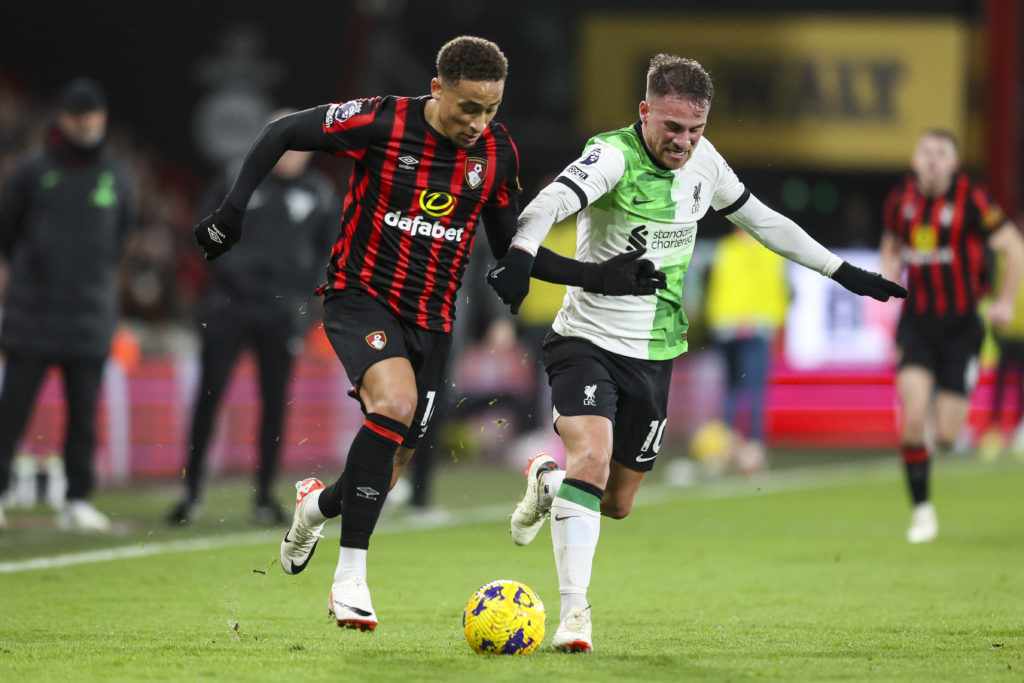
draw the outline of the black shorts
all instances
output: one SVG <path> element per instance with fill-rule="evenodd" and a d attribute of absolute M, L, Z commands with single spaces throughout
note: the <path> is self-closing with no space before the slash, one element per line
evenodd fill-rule
<path fill-rule="evenodd" d="M 979 369 L 978 356 L 984 336 L 984 328 L 978 315 L 941 317 L 923 316 L 904 316 L 900 318 L 897 330 L 897 342 L 900 352 L 898 367 L 917 366 L 926 368 L 934 374 L 937 388 L 966 396 L 970 394 L 977 382 Z"/>
<path fill-rule="evenodd" d="M 650 471 L 659 452 L 666 425 L 668 396 L 672 372 L 672 360 L 656 361 L 632 358 L 607 351 L 582 338 L 561 336 L 552 331 L 548 333 L 543 346 L 544 362 L 552 390 L 553 416 L 556 421 L 559 416 L 601 415 L 613 422 L 613 458 L 627 468 L 642 472 Z"/>
<path fill-rule="evenodd" d="M 435 407 L 435 399 L 443 381 L 452 335 L 422 328 L 392 313 L 389 309 L 361 290 L 351 289 L 328 294 L 325 300 L 323 313 L 324 329 L 331 344 L 342 363 L 353 388 L 349 394 L 358 400 L 358 388 L 365 372 L 377 362 L 394 357 L 402 357 L 409 360 L 415 373 L 418 401 L 412 425 L 402 445 L 413 449 L 426 432 Z"/>

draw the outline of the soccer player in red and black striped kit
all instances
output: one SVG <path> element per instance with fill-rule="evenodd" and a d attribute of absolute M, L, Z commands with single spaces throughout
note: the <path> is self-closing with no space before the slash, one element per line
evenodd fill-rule
<path fill-rule="evenodd" d="M 266 127 L 248 153 L 234 185 L 220 208 L 197 225 L 194 232 L 208 259 L 218 257 L 240 238 L 241 216 L 252 192 L 285 150 L 321 150 L 356 160 L 344 206 L 340 235 L 332 250 L 324 286 L 324 328 L 344 367 L 366 417 L 351 444 L 342 476 L 329 487 L 312 478 L 299 482 L 293 522 L 281 545 L 281 566 L 290 575 L 302 571 L 310 560 L 326 520 L 341 515 L 341 549 L 328 606 L 340 626 L 371 630 L 378 624 L 366 582 L 366 550 L 385 498 L 427 428 L 448 355 L 456 292 L 471 252 L 476 225 L 482 220 L 496 258 L 503 256 L 517 227 L 518 151 L 504 126 L 493 121 L 502 98 L 508 63 L 496 44 L 464 35 L 442 46 L 428 97 L 373 97 L 317 107 L 279 119 Z M 587 264 L 546 252 L 535 263 L 533 276 L 609 295 L 652 293 L 664 284 L 664 275 L 632 251 L 600 264 Z"/>
<path fill-rule="evenodd" d="M 978 355 L 985 331 L 978 315 L 978 303 L 983 291 L 986 245 L 1005 258 L 1005 276 L 996 298 L 987 306 L 986 319 L 995 326 L 1007 325 L 1013 316 L 1014 301 L 1024 264 L 1024 238 L 983 189 L 960 170 L 957 143 L 952 133 L 937 129 L 925 132 L 918 140 L 911 159 L 913 173 L 889 194 L 884 211 L 884 229 L 881 244 L 882 275 L 895 280 L 906 265 L 908 297 L 903 307 L 897 333 L 899 352 L 897 386 L 903 412 L 902 451 L 913 508 L 907 539 L 912 543 L 931 542 L 938 533 L 937 517 L 929 496 L 930 452 L 925 443 L 925 428 L 934 392 L 935 448 L 940 452 L 952 450 L 968 416 L 970 394 L 978 377 Z"/>

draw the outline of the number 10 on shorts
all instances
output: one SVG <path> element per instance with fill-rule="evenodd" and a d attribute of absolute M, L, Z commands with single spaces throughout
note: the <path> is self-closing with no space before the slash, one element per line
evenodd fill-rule
<path fill-rule="evenodd" d="M 657 420 L 651 421 L 649 431 L 641 449 L 641 453 L 636 458 L 636 462 L 644 462 L 652 460 L 657 457 L 661 447 L 665 428 L 667 423 L 667 418 L 660 421 Z"/>

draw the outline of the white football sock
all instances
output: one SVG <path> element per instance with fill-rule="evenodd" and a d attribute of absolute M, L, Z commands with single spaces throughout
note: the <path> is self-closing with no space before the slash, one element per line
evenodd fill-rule
<path fill-rule="evenodd" d="M 591 577 L 592 565 L 600 530 L 600 512 L 556 496 L 551 506 L 551 533 L 561 600 L 560 619 L 564 619 L 572 609 L 586 607 L 588 603 L 586 595 Z"/>
<path fill-rule="evenodd" d="M 303 523 L 309 526 L 316 526 L 326 521 L 326 517 L 321 512 L 318 502 L 320 495 L 324 489 L 318 489 L 306 495 L 303 501 L 303 507 L 301 513 Z"/>
<path fill-rule="evenodd" d="M 549 508 L 560 487 L 566 476 L 566 471 L 561 469 L 547 471 L 541 475 L 539 483 L 541 487 L 540 496 L 540 503 L 542 508 Z"/>
<path fill-rule="evenodd" d="M 339 560 L 334 575 L 334 583 L 339 583 L 346 579 L 353 577 L 366 578 L 366 567 L 367 549 L 349 548 L 342 546 L 340 549 Z"/>

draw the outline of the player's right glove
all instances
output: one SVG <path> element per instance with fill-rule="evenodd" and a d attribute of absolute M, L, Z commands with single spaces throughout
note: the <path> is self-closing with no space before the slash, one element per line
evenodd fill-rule
<path fill-rule="evenodd" d="M 486 281 L 498 295 L 502 302 L 509 305 L 512 314 L 517 314 L 520 306 L 529 291 L 530 280 L 534 260 L 534 256 L 525 250 L 514 247 L 510 247 L 504 257 L 487 271 Z"/>
<path fill-rule="evenodd" d="M 214 212 L 199 222 L 193 230 L 196 241 L 203 251 L 207 261 L 213 260 L 229 250 L 241 237 L 241 229 L 244 212 L 232 206 L 226 200 Z"/>
<path fill-rule="evenodd" d="M 667 286 L 666 274 L 656 269 L 650 260 L 640 258 L 647 250 L 640 249 L 625 252 L 600 263 L 585 263 L 583 273 L 583 287 L 585 291 L 609 295 L 650 295 Z"/>
<path fill-rule="evenodd" d="M 900 285 L 886 279 L 877 273 L 871 272 L 852 265 L 844 261 L 832 275 L 832 279 L 850 291 L 856 294 L 869 296 L 879 301 L 886 302 L 890 297 L 907 298 L 908 291 Z"/>

